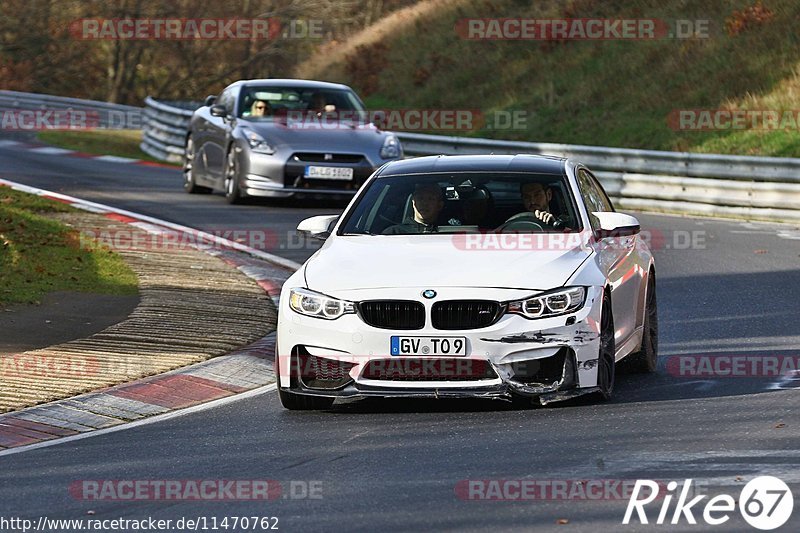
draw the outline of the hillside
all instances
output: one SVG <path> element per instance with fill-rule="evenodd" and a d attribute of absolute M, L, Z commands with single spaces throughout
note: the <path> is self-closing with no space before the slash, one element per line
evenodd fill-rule
<path fill-rule="evenodd" d="M 800 3 L 793 0 L 737 0 L 722 2 L 711 0 L 618 0 L 610 3 L 591 0 L 532 2 L 513 0 L 426 0 L 382 19 L 345 42 L 327 46 L 298 67 L 296 75 L 347 83 L 357 89 L 374 109 L 480 109 L 486 117 L 497 111 L 524 111 L 526 118 L 525 128 L 488 130 L 482 127 L 467 134 L 510 139 L 658 149 L 789 156 L 800 156 L 800 138 L 797 111 L 800 107 L 800 36 L 795 32 L 800 22 Z M 658 28 L 675 29 L 677 20 L 708 20 L 707 34 L 683 39 L 667 38 L 628 40 L 492 40 L 463 38 L 467 18 L 555 19 L 659 19 Z M 681 110 L 735 110 L 756 112 L 757 128 L 732 127 L 724 120 L 710 126 L 699 121 L 700 131 L 681 130 L 674 119 Z M 457 131 L 434 131 L 446 134 L 465 134 Z"/>

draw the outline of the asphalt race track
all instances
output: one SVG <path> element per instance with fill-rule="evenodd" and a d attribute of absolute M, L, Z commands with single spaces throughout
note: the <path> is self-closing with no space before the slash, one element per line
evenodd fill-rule
<path fill-rule="evenodd" d="M 339 406 L 331 412 L 309 413 L 283 411 L 275 391 L 218 407 L 143 426 L 12 455 L 0 457 L 0 515 L 33 518 L 186 518 L 238 516 L 276 516 L 281 531 L 328 531 L 449 530 L 472 531 L 536 530 L 584 531 L 649 529 L 642 525 L 620 525 L 628 501 L 607 490 L 597 499 L 554 498 L 536 501 L 477 501 L 466 498 L 465 480 L 540 480 L 555 481 L 652 479 L 665 482 L 690 478 L 710 494 L 728 493 L 737 498 L 744 482 L 759 475 L 775 475 L 799 491 L 800 473 L 800 380 L 777 376 L 725 377 L 681 375 L 678 356 L 705 354 L 750 357 L 749 361 L 778 356 L 800 356 L 800 231 L 785 226 L 641 214 L 642 228 L 652 233 L 657 263 L 661 364 L 657 375 L 618 375 L 614 400 L 603 405 L 579 401 L 544 408 L 517 411 L 499 403 L 472 401 L 358 401 Z M 201 229 L 272 230 L 281 237 L 270 252 L 301 262 L 316 249 L 291 239 L 294 226 L 306 216 L 340 212 L 343 204 L 288 202 L 229 206 L 221 195 L 193 196 L 183 193 L 180 171 L 29 153 L 0 147 L 0 177 L 108 204 Z M 270 502 L 236 501 L 84 501 L 70 496 L 70 485 L 81 480 L 123 480 L 269 479 L 281 482 L 282 496 Z M 690 526 L 682 519 L 680 530 L 751 531 L 737 512 L 725 526 Z M 800 531 L 799 501 L 784 531 Z M 648 514 L 652 525 L 661 506 L 653 504 Z M 702 507 L 694 516 L 702 523 Z"/>

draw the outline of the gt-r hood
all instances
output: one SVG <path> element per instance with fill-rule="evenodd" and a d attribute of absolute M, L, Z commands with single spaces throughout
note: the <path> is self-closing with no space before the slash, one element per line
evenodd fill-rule
<path fill-rule="evenodd" d="M 255 131 L 274 146 L 289 145 L 296 150 L 344 152 L 351 153 L 373 153 L 377 155 L 381 148 L 385 137 L 388 133 L 380 130 L 371 124 L 360 124 L 345 122 L 328 127 L 308 126 L 301 123 L 277 119 L 273 122 L 242 121 L 239 126 Z"/>
<path fill-rule="evenodd" d="M 305 277 L 308 288 L 333 296 L 339 291 L 401 287 L 495 287 L 545 290 L 562 286 L 591 253 L 587 248 L 576 246 L 571 248 L 540 250 L 518 250 L 498 249 L 482 250 L 464 249 L 464 235 L 382 236 L 365 236 L 331 237 L 305 265 Z"/>

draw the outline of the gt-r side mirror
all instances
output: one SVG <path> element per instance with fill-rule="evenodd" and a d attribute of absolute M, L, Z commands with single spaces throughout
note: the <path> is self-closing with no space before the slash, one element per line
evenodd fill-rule
<path fill-rule="evenodd" d="M 635 217 L 623 213 L 611 212 L 593 212 L 592 214 L 599 222 L 599 227 L 594 233 L 597 240 L 609 237 L 619 237 L 637 235 L 640 231 L 640 226 L 639 222 Z"/>
<path fill-rule="evenodd" d="M 208 107 L 212 106 L 215 102 L 216 100 L 216 96 L 214 95 L 209 95 L 205 98 L 204 105 L 204 106 Z"/>
<path fill-rule="evenodd" d="M 305 236 L 323 241 L 329 237 L 338 219 L 338 215 L 319 215 L 301 221 L 297 227 L 297 233 L 302 236 Z"/>
<path fill-rule="evenodd" d="M 226 117 L 228 113 L 226 107 L 222 105 L 213 105 L 210 109 L 210 113 L 212 116 L 219 117 Z"/>

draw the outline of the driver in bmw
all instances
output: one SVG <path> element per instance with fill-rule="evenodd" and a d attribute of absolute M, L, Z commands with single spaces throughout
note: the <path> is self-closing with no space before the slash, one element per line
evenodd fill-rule
<path fill-rule="evenodd" d="M 508 219 L 506 223 L 525 218 L 533 218 L 538 222 L 550 227 L 569 231 L 569 228 L 564 228 L 564 222 L 558 215 L 554 215 L 550 210 L 550 203 L 553 197 L 553 193 L 549 185 L 537 182 L 522 183 L 520 188 L 522 200 L 526 211 L 515 215 Z"/>

